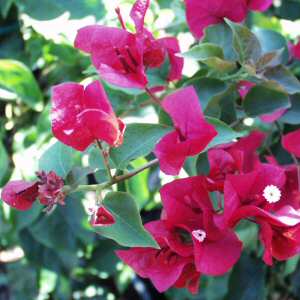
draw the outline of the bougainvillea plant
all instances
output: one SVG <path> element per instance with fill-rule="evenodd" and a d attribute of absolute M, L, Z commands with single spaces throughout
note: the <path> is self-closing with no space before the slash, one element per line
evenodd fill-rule
<path fill-rule="evenodd" d="M 173 287 L 188 289 L 193 295 L 199 292 L 200 279 L 224 275 L 237 265 L 243 255 L 245 241 L 239 229 L 255 228 L 256 254 L 270 268 L 279 261 L 286 261 L 300 254 L 300 123 L 299 104 L 300 86 L 295 66 L 300 58 L 300 42 L 289 41 L 274 31 L 255 28 L 251 31 L 247 19 L 250 11 L 265 12 L 273 5 L 272 0 L 185 0 L 186 23 L 195 39 L 187 51 L 180 50 L 178 38 L 169 34 L 161 38 L 146 25 L 145 18 L 151 9 L 150 0 L 136 0 L 130 12 L 130 20 L 125 20 L 119 7 L 114 10 L 120 26 L 91 25 L 80 28 L 73 46 L 90 59 L 91 65 L 85 73 L 87 77 L 83 82 L 63 82 L 52 87 L 50 116 L 53 135 L 62 146 L 81 155 L 92 152 L 99 165 L 87 164 L 67 173 L 40 168 L 34 181 L 12 180 L 3 188 L 1 199 L 15 210 L 29 210 L 38 202 L 45 207 L 45 214 L 56 214 L 57 206 L 76 205 L 75 201 L 69 204 L 72 195 L 93 195 L 93 204 L 87 210 L 86 217 L 90 227 L 101 236 L 113 240 L 121 246 L 115 254 L 141 277 L 149 279 L 160 293 Z M 146 170 L 155 170 L 156 179 L 163 178 L 155 206 L 160 212 L 142 224 L 138 192 L 131 196 L 126 184 Z M 129 120 L 130 112 L 149 106 L 158 116 L 156 121 L 149 123 L 135 123 Z M 114 109 L 114 92 L 120 90 L 131 98 L 123 112 Z M 198 71 L 189 77 L 183 74 L 184 64 L 197 63 Z M 60 163 L 60 157 L 49 158 Z M 89 178 L 88 182 L 82 183 L 81 178 Z"/>

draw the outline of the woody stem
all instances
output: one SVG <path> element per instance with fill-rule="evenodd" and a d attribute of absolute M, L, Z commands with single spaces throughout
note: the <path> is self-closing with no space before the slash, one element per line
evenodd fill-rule
<path fill-rule="evenodd" d="M 99 191 L 112 186 L 120 182 L 122 182 L 136 175 L 153 166 L 157 164 L 158 163 L 158 159 L 154 159 L 143 166 L 132 171 L 126 174 L 120 175 L 121 176 L 116 176 L 112 178 L 108 181 L 100 184 L 88 185 L 79 185 L 76 189 L 72 190 L 71 190 L 69 186 L 65 186 L 64 189 L 64 193 L 68 194 L 69 193 L 77 192 L 92 191 Z"/>
<path fill-rule="evenodd" d="M 109 163 L 109 157 L 108 153 L 103 147 L 100 141 L 98 140 L 96 140 L 97 145 L 100 150 L 101 154 L 103 158 L 105 168 L 110 179 L 110 181 L 113 177 L 111 173 L 111 169 Z"/>
<path fill-rule="evenodd" d="M 148 87 L 145 87 L 145 90 L 146 92 L 150 97 L 154 103 L 159 105 L 160 106 L 161 106 L 161 102 L 159 98 L 154 95 Z"/>

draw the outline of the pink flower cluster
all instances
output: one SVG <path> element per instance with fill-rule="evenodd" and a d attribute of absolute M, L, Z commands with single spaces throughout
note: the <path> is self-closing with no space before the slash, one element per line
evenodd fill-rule
<path fill-rule="evenodd" d="M 133 6 L 130 15 L 135 25 L 136 32 L 132 33 L 127 30 L 119 9 L 116 9 L 122 28 L 122 29 L 111 27 L 95 25 L 85 27 L 79 30 L 75 42 L 75 47 L 91 55 L 92 62 L 98 71 L 101 77 L 108 82 L 126 88 L 139 88 L 144 89 L 148 83 L 146 72 L 147 68 L 159 68 L 165 61 L 168 56 L 170 64 L 169 74 L 167 80 L 172 81 L 181 79 L 181 74 L 183 66 L 183 59 L 175 55 L 180 51 L 178 40 L 174 37 L 170 37 L 155 39 L 152 33 L 144 27 L 144 19 L 150 4 L 150 0 L 137 0 Z"/>
<path fill-rule="evenodd" d="M 281 261 L 300 253 L 300 211 L 299 170 L 296 165 L 279 165 L 273 157 L 266 157 L 267 162 L 261 162 L 258 151 L 266 136 L 263 132 L 253 131 L 250 135 L 235 142 L 211 148 L 208 152 L 210 171 L 207 176 L 197 176 L 176 180 L 163 186 L 160 191 L 163 207 L 160 220 L 151 222 L 144 226 L 151 233 L 159 245 L 161 249 L 145 248 L 134 248 L 116 251 L 119 258 L 132 267 L 139 276 L 150 279 L 159 292 L 163 292 L 171 287 L 188 288 L 192 294 L 198 292 L 200 275 L 218 276 L 228 272 L 239 259 L 243 245 L 235 231 L 237 225 L 243 220 L 255 223 L 259 228 L 259 238 L 264 248 L 263 261 L 270 266 L 274 259 Z M 193 88 L 188 87 L 164 99 L 163 107 L 170 115 L 174 123 L 175 130 L 164 137 L 157 146 L 155 152 L 160 161 L 161 169 L 169 174 L 178 174 L 186 157 L 201 152 L 215 135 L 214 129 L 203 118 L 200 106 Z M 285 149 L 295 156 L 300 157 L 300 149 L 298 141 L 300 129 L 283 137 L 282 144 Z M 186 102 L 187 97 L 190 101 Z"/>
<path fill-rule="evenodd" d="M 43 172 L 37 172 L 38 180 L 32 182 L 28 182 L 21 180 L 12 181 L 7 184 L 2 191 L 1 198 L 5 202 L 12 207 L 19 210 L 27 210 L 31 208 L 33 204 L 38 198 L 41 204 L 47 206 L 47 210 L 49 210 L 53 207 L 58 204 L 64 205 L 64 200 L 65 196 L 62 190 L 64 183 L 63 179 L 56 174 L 56 173 L 52 171 L 48 173 Z"/>

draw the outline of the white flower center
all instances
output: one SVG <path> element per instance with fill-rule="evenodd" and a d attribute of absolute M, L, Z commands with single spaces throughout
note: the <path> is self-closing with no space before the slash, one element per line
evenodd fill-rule
<path fill-rule="evenodd" d="M 196 230 L 192 231 L 192 234 L 194 238 L 200 242 L 203 242 L 205 240 L 206 236 L 207 236 L 205 231 L 200 229 L 198 230 Z"/>
<path fill-rule="evenodd" d="M 274 203 L 278 202 L 281 198 L 281 192 L 279 188 L 277 186 L 273 185 L 270 185 L 266 186 L 263 192 L 263 197 L 270 203 Z"/>

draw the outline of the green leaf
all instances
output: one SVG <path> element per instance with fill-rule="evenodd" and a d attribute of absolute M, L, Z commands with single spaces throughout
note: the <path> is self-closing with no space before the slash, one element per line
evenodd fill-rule
<path fill-rule="evenodd" d="M 210 78 L 200 78 L 189 82 L 189 85 L 192 84 L 196 90 L 198 96 L 200 100 L 201 106 L 203 110 L 207 110 L 206 109 L 210 101 L 214 101 L 214 99 L 221 97 L 228 87 L 224 82 L 218 79 Z"/>
<path fill-rule="evenodd" d="M 27 104 L 30 108 L 37 109 L 41 105 L 42 101 L 42 96 L 41 91 L 31 71 L 22 63 L 18 61 L 5 59 L 0 59 L 0 98 L 6 98 L 6 96 L 2 96 L 1 89 L 9 93 L 8 99 L 16 99 L 21 101 Z"/>
<path fill-rule="evenodd" d="M 289 58 L 289 52 L 286 39 L 279 33 L 273 30 L 264 29 L 258 28 L 254 28 L 254 32 L 259 41 L 262 48 L 262 53 L 265 54 L 274 51 L 279 50 L 283 51 L 280 57 L 281 63 L 285 64 L 286 63 L 288 62 Z"/>
<path fill-rule="evenodd" d="M 111 275 L 116 273 L 118 271 L 117 269 L 117 265 L 119 262 L 119 260 L 115 253 L 115 250 L 117 250 L 117 244 L 111 240 L 105 239 L 101 240 L 99 240 L 99 246 L 94 248 L 91 257 L 88 261 L 86 267 L 90 268 L 95 269 L 99 272 L 105 272 Z"/>
<path fill-rule="evenodd" d="M 6 176 L 9 169 L 9 158 L 6 150 L 4 146 L 0 140 L 0 185 L 2 181 L 3 182 Z"/>
<path fill-rule="evenodd" d="M 278 7 L 276 7 L 276 15 L 277 15 L 281 18 L 291 20 L 298 20 L 299 18 L 300 4 L 299 0 L 284 0 L 286 1 L 282 1 L 280 6 Z"/>
<path fill-rule="evenodd" d="M 72 148 L 65 145 L 57 141 L 57 142 L 48 148 L 44 153 L 39 160 L 39 170 L 42 170 L 46 172 L 54 171 L 57 175 L 63 177 L 63 178 L 67 176 L 72 167 L 72 157 L 75 151 Z"/>
<path fill-rule="evenodd" d="M 286 108 L 290 107 L 290 103 L 289 99 L 288 94 L 284 92 L 266 85 L 258 85 L 253 87 L 247 95 L 243 102 L 243 106 L 245 111 L 247 115 L 253 117 L 274 112 L 278 109 L 282 108 Z"/>
<path fill-rule="evenodd" d="M 0 0 L 0 8 L 1 16 L 2 14 L 3 18 L 7 18 L 6 17 L 9 11 L 12 4 L 13 4 L 14 0 Z"/>
<path fill-rule="evenodd" d="M 21 231 L 19 236 L 20 240 L 20 245 L 24 251 L 26 258 L 30 263 L 30 264 L 39 268 L 42 266 L 47 269 L 52 270 L 56 272 L 60 272 L 62 268 L 73 268 L 74 266 L 68 264 L 67 260 L 61 259 L 55 249 L 53 249 L 46 247 L 34 238 L 27 228 Z"/>
<path fill-rule="evenodd" d="M 293 94 L 298 93 L 300 92 L 300 83 L 298 79 L 294 76 L 292 72 L 289 71 L 289 69 L 282 65 L 276 67 L 268 69 L 264 74 L 264 76 L 268 79 L 276 82 L 281 86 L 283 87 L 285 91 L 289 94 Z"/>
<path fill-rule="evenodd" d="M 43 208 L 41 204 L 36 201 L 33 205 L 31 209 L 24 211 L 19 211 L 17 210 L 13 211 L 13 216 L 15 225 L 17 230 L 19 231 L 27 227 L 37 220 Z"/>
<path fill-rule="evenodd" d="M 241 259 L 239 261 L 235 266 L 229 280 L 229 290 L 226 296 L 226 300 L 265 300 L 265 268 L 263 262 L 260 260 L 252 258 L 246 255 L 242 255 Z"/>
<path fill-rule="evenodd" d="M 229 61 L 215 57 L 209 57 L 211 58 L 204 59 L 201 61 L 209 67 L 219 72 L 220 73 L 227 73 L 231 72 L 236 69 L 237 66 L 235 62 Z"/>
<path fill-rule="evenodd" d="M 35 0 L 15 0 L 20 10 L 35 19 L 42 20 L 46 20 L 53 19 L 61 15 L 66 12 L 70 13 L 72 18 L 78 19 L 85 17 L 89 15 L 94 15 L 99 19 L 105 15 L 105 9 L 101 1 L 91 0 L 63 0 L 57 1 L 45 0 L 38 2 Z"/>
<path fill-rule="evenodd" d="M 149 189 L 148 184 L 149 169 L 148 169 L 144 171 L 131 178 L 125 182 L 127 190 L 131 195 L 133 195 L 137 202 L 139 209 L 142 209 L 149 199 L 150 197 Z M 134 168 L 138 168 L 146 164 L 147 162 L 146 158 L 140 157 L 132 162 L 131 165 Z"/>
<path fill-rule="evenodd" d="M 209 144 L 206 148 L 205 151 L 217 145 L 218 145 L 230 142 L 237 138 L 244 136 L 244 133 L 238 132 L 234 130 L 225 123 L 215 118 L 210 117 L 206 117 L 207 121 L 214 126 L 218 134 Z"/>
<path fill-rule="evenodd" d="M 141 156 L 145 156 L 149 154 L 154 148 L 157 142 L 167 133 L 172 129 L 168 127 L 156 124 L 129 124 L 125 132 L 123 144 L 119 147 L 111 150 L 111 158 L 115 164 L 118 169 L 125 169 L 131 161 Z"/>
<path fill-rule="evenodd" d="M 192 59 L 202 61 L 200 60 L 206 59 L 210 57 L 215 57 L 224 58 L 224 54 L 222 49 L 220 46 L 210 43 L 202 43 L 200 44 L 195 46 L 186 52 L 184 52 L 181 56 Z"/>
<path fill-rule="evenodd" d="M 84 167 L 74 166 L 68 174 L 66 178 L 66 184 L 70 186 L 71 186 L 72 189 L 75 189 L 78 185 L 83 184 L 87 184 L 87 176 L 90 174 L 94 173 L 96 170 L 90 167 Z"/>
<path fill-rule="evenodd" d="M 291 102 L 291 106 L 287 111 L 280 119 L 280 121 L 281 121 L 288 124 L 300 124 L 300 94 L 295 94 L 290 97 Z"/>
<path fill-rule="evenodd" d="M 236 63 L 231 61 L 225 60 L 224 57 L 223 49 L 220 47 L 214 44 L 210 43 L 202 43 L 192 48 L 188 51 L 182 54 L 183 57 L 190 58 L 200 61 L 203 63 L 219 72 L 229 72 L 233 71 L 236 67 Z"/>
<path fill-rule="evenodd" d="M 283 54 L 283 49 L 279 49 L 281 50 L 277 50 L 270 52 L 268 52 L 262 55 L 259 59 L 256 64 L 257 73 L 258 73 L 269 67 L 274 67 L 280 64 L 281 60 L 282 52 Z"/>
<path fill-rule="evenodd" d="M 200 175 L 208 175 L 210 171 L 210 167 L 208 158 L 208 154 L 207 152 L 203 152 L 199 154 L 197 158 L 196 165 L 197 174 Z"/>
<path fill-rule="evenodd" d="M 111 212 L 114 217 L 116 222 L 112 225 L 107 227 L 94 227 L 95 231 L 100 234 L 108 238 L 112 239 L 122 246 L 133 247 L 149 247 L 158 248 L 158 245 L 148 232 L 144 228 L 142 224 L 141 218 L 139 214 L 138 208 L 135 201 L 129 194 L 121 192 L 112 192 L 107 194 L 102 204 Z"/>
<path fill-rule="evenodd" d="M 66 207 L 57 207 L 54 213 L 50 215 L 46 216 L 45 215 L 39 220 L 30 226 L 28 229 L 33 237 L 33 238 L 46 247 L 55 250 L 59 257 L 63 259 L 66 263 L 66 265 L 71 266 L 77 263 L 77 255 L 76 251 L 77 247 L 76 231 L 69 225 L 70 219 L 65 216 L 70 213 L 66 211 Z M 80 222 L 76 219 L 76 215 L 72 214 L 71 218 L 73 217 L 72 223 Z M 68 206 L 77 205 L 79 203 L 67 203 Z"/>
<path fill-rule="evenodd" d="M 65 199 L 66 205 L 60 209 L 57 213 L 61 215 L 60 217 L 65 219 L 66 224 L 67 223 L 71 233 L 78 239 L 83 243 L 87 245 L 93 242 L 95 234 L 90 228 L 88 221 L 88 219 L 81 201 L 82 197 L 81 193 L 74 193 Z"/>
<path fill-rule="evenodd" d="M 259 41 L 253 33 L 246 27 L 242 25 L 235 23 L 231 22 L 230 20 L 226 19 L 227 24 L 231 27 L 233 34 L 233 46 L 238 55 L 240 63 L 245 63 L 250 62 L 254 63 L 257 62 L 260 57 L 261 57 L 262 51 Z"/>
<path fill-rule="evenodd" d="M 8 285 L 10 289 L 10 292 L 14 300 L 30 300 L 35 299 L 38 295 L 37 274 L 36 270 L 29 265 L 21 262 L 15 262 L 17 263 L 8 264 L 6 270 L 8 274 L 9 281 Z M 4 296 L 3 300 L 4 299 L 10 299 L 8 297 Z M 5 295 L 5 291 L 3 294 Z"/>
<path fill-rule="evenodd" d="M 205 33 L 204 37 L 202 41 L 204 43 L 211 43 L 216 45 L 223 49 L 225 59 L 230 60 L 236 60 L 237 56 L 233 48 L 232 43 L 233 37 L 232 32 L 230 28 L 227 24 L 223 23 L 218 24 L 210 26 L 209 27 L 205 29 Z"/>
<path fill-rule="evenodd" d="M 236 117 L 235 106 L 235 102 L 238 97 L 235 84 L 230 84 L 232 85 L 225 85 L 226 87 L 223 92 L 217 94 L 213 97 L 210 100 L 205 110 L 205 115 L 217 118 L 223 120 L 227 123 L 230 123 L 234 121 Z"/>

